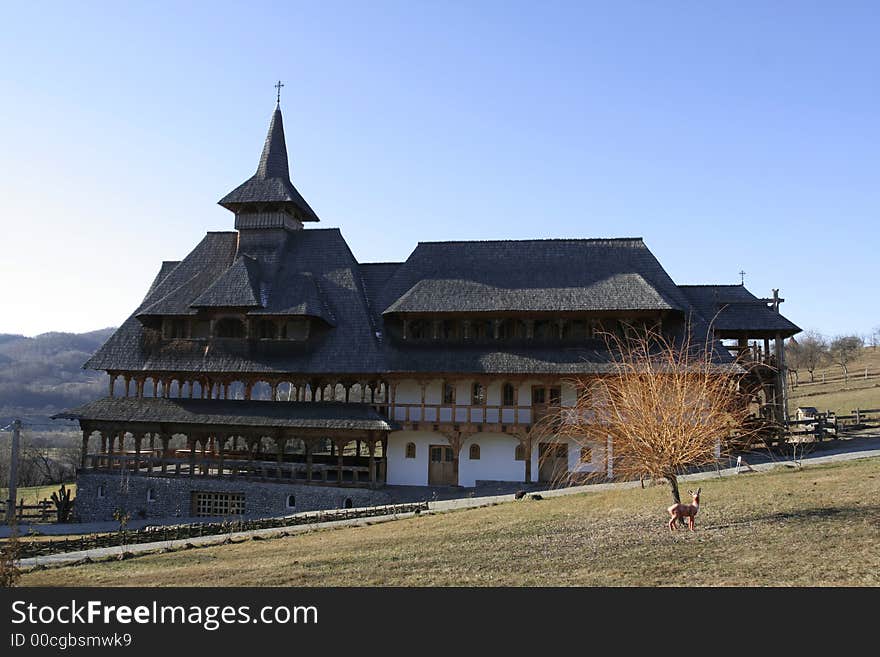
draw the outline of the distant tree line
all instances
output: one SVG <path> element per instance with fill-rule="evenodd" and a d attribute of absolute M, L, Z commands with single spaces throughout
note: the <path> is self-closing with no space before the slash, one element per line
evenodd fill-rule
<path fill-rule="evenodd" d="M 104 329 L 84 334 L 60 333 L 48 333 L 31 338 L 19 335 L 0 334 L 0 426 L 5 426 L 14 417 L 20 417 L 26 424 L 37 425 L 44 429 L 65 427 L 63 422 L 52 423 L 48 417 L 62 410 L 80 405 L 103 395 L 106 389 L 106 377 L 100 372 L 82 369 L 83 365 L 112 333 L 114 329 Z"/>
<path fill-rule="evenodd" d="M 786 365 L 795 386 L 799 384 L 799 372 L 805 370 L 809 373 L 810 382 L 814 382 L 816 370 L 833 365 L 841 368 L 847 385 L 850 372 L 849 367 L 866 347 L 876 350 L 880 342 L 880 326 L 877 326 L 868 337 L 853 334 L 827 337 L 814 330 L 807 331 L 800 336 L 791 338 L 786 344 Z"/>

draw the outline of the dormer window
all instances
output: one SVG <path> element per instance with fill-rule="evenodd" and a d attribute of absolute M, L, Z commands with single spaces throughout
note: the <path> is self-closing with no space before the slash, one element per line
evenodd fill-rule
<path fill-rule="evenodd" d="M 164 335 L 165 339 L 181 339 L 188 338 L 188 322 L 186 319 L 172 318 L 168 318 L 163 322 Z"/>
<path fill-rule="evenodd" d="M 307 340 L 309 333 L 309 321 L 305 319 L 289 319 L 283 323 L 281 331 L 281 339 L 292 340 Z"/>
<path fill-rule="evenodd" d="M 215 327 L 215 336 L 219 338 L 245 338 L 246 332 L 244 322 L 235 318 L 225 318 L 216 322 Z"/>

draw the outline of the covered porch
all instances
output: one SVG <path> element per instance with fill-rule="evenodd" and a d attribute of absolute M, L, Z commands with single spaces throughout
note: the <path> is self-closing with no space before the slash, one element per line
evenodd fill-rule
<path fill-rule="evenodd" d="M 124 472 L 145 476 L 181 477 L 242 478 L 249 480 L 317 485 L 376 487 L 383 485 L 387 477 L 387 438 L 394 425 L 367 404 L 332 402 L 276 404 L 270 401 L 106 398 L 54 417 L 78 420 L 83 432 L 81 468 L 96 471 Z"/>

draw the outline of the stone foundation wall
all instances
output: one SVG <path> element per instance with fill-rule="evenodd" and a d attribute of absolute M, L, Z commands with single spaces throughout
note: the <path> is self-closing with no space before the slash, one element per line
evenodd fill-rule
<path fill-rule="evenodd" d="M 253 482 L 241 480 L 179 477 L 152 477 L 127 473 L 102 473 L 85 471 L 78 474 L 74 514 L 81 522 L 113 520 L 114 513 L 118 508 L 130 514 L 131 519 L 181 517 L 192 517 L 192 493 L 197 492 L 218 492 L 244 495 L 245 516 L 234 516 L 249 518 L 279 516 L 308 511 L 344 508 L 350 499 L 350 506 L 357 507 L 392 503 L 391 495 L 381 490 Z M 294 495 L 294 507 L 288 507 L 288 497 Z M 99 498 L 99 487 L 104 495 Z"/>

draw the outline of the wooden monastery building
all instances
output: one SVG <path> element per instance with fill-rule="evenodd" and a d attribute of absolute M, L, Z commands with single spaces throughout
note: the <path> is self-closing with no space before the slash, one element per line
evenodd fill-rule
<path fill-rule="evenodd" d="M 265 515 L 386 502 L 403 486 L 473 487 L 482 482 L 544 482 L 594 471 L 603 462 L 604 444 L 584 449 L 565 437 L 564 424 L 553 436 L 533 431 L 540 418 L 575 402 L 574 379 L 608 373 L 612 360 L 600 333 L 648 323 L 668 333 L 682 332 L 686 325 L 713 327 L 715 338 L 727 341 L 718 358 L 731 364 L 737 357 L 770 365 L 753 383 L 753 393 L 767 413 L 784 414 L 783 340 L 801 330 L 779 313 L 779 299 L 758 299 L 742 285 L 677 286 L 640 238 L 421 242 L 404 262 L 358 263 L 339 229 L 305 228 L 320 219 L 291 182 L 280 106 L 275 108 L 256 173 L 218 202 L 234 214 L 234 231 L 210 232 L 180 261 L 163 261 L 141 304 L 85 365 L 109 374 L 108 396 L 57 416 L 79 420 L 83 434 L 81 467 L 78 472 L 77 514 L 83 519 L 110 519 L 122 507 L 135 517 Z"/>

